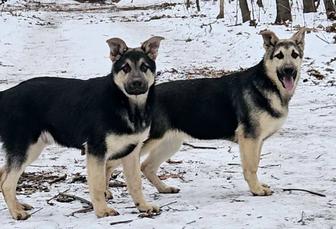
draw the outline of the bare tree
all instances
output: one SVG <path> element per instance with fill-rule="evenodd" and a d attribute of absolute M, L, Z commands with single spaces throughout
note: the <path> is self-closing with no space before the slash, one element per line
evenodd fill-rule
<path fill-rule="evenodd" d="M 197 11 L 200 11 L 200 7 L 199 0 L 196 0 L 196 3 Z"/>
<path fill-rule="evenodd" d="M 186 0 L 186 7 L 187 9 L 190 8 L 190 0 Z"/>
<path fill-rule="evenodd" d="M 315 5 L 315 0 L 303 0 L 303 7 L 304 5 L 303 11 L 304 13 L 317 12 L 317 7 Z"/>
<path fill-rule="evenodd" d="M 242 18 L 243 22 L 250 21 L 251 19 L 250 13 L 247 2 L 246 0 L 239 0 L 239 5 L 241 10 Z"/>
<path fill-rule="evenodd" d="M 217 17 L 217 19 L 222 18 L 224 18 L 224 0 L 219 0 L 219 13 Z"/>
<path fill-rule="evenodd" d="M 332 0 L 324 0 L 324 3 L 327 15 L 327 18 L 332 20 L 336 20 L 336 8 L 335 4 L 336 4 L 335 2 L 334 4 Z"/>
<path fill-rule="evenodd" d="M 290 3 L 289 5 L 289 0 L 276 0 L 277 12 L 277 14 L 275 24 L 283 24 L 287 22 L 288 21 L 292 21 L 291 10 Z"/>

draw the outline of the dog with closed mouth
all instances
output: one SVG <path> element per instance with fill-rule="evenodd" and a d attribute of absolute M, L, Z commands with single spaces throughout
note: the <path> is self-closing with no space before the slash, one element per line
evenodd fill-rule
<path fill-rule="evenodd" d="M 95 213 L 98 217 L 113 216 L 119 213 L 113 209 L 108 207 L 104 194 L 106 189 L 105 174 L 107 159 L 121 159 L 129 191 L 138 210 L 152 212 L 159 211 L 158 207 L 146 202 L 142 192 L 140 170 L 139 153 L 144 140 L 148 138 L 149 128 L 152 117 L 156 66 L 155 62 L 162 37 L 153 37 L 143 43 L 140 48 L 129 48 L 124 41 L 118 38 L 114 38 L 107 40 L 110 50 L 110 57 L 113 62 L 112 73 L 104 77 L 93 78 L 86 80 L 45 77 L 30 79 L 0 93 L 0 136 L 6 155 L 6 163 L 0 171 L 0 187 L 9 210 L 13 218 L 19 220 L 26 220 L 31 215 L 25 210 L 31 210 L 31 206 L 18 201 L 16 197 L 16 190 L 18 179 L 27 166 L 36 160 L 46 145 L 56 143 L 66 147 L 70 147 L 80 149 L 85 148 L 87 159 L 88 182 L 90 195 Z"/>
<path fill-rule="evenodd" d="M 265 53 L 262 61 L 249 69 L 214 79 L 205 79 L 183 80 L 163 83 L 156 86 L 156 98 L 154 108 L 154 113 L 150 129 L 150 136 L 145 142 L 141 150 L 141 154 L 150 153 L 141 166 L 141 170 L 151 183 L 162 193 L 178 193 L 178 188 L 168 186 L 160 180 L 156 173 L 160 165 L 178 151 L 184 140 L 188 137 L 199 139 L 224 139 L 239 143 L 244 178 L 247 182 L 250 190 L 254 195 L 260 196 L 271 195 L 272 192 L 268 185 L 261 183 L 257 177 L 257 173 L 263 142 L 281 128 L 287 117 L 289 101 L 292 97 L 299 80 L 304 47 L 305 28 L 296 32 L 290 39 L 279 39 L 276 34 L 268 30 L 261 32 L 264 43 Z M 108 161 L 107 166 L 107 179 L 111 172 L 119 164 L 115 161 Z"/>

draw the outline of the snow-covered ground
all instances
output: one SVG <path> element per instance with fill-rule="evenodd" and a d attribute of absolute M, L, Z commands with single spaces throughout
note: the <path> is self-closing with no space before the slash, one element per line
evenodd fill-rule
<path fill-rule="evenodd" d="M 153 218 L 139 218 L 125 188 L 113 188 L 114 198 L 108 203 L 122 214 L 116 217 L 97 219 L 93 212 L 66 216 L 83 207 L 78 201 L 63 203 L 53 200 L 54 205 L 48 205 L 47 200 L 62 191 L 89 199 L 86 182 L 71 182 L 77 173 L 85 175 L 85 160 L 79 151 L 55 146 L 49 147 L 33 165 L 27 168 L 27 172 L 48 173 L 55 175 L 68 175 L 66 180 L 50 185 L 46 182 L 36 181 L 27 184 L 37 183 L 48 190 L 30 193 L 22 189 L 19 199 L 34 206 L 36 211 L 28 221 L 20 222 L 13 221 L 1 196 L 0 201 L 0 228 L 109 228 L 111 222 L 134 220 L 130 223 L 114 225 L 118 228 L 326 228 L 336 228 L 336 88 L 336 46 L 333 39 L 334 33 L 325 33 L 322 28 L 331 24 L 322 12 L 303 16 L 299 11 L 302 1 L 294 1 L 293 24 L 288 27 L 271 25 L 275 18 L 275 1 L 265 1 L 265 11 L 255 8 L 255 17 L 259 20 L 258 27 L 251 27 L 247 24 L 236 25 L 236 3 L 226 4 L 224 19 L 217 20 L 217 3 L 201 1 L 201 12 L 196 12 L 194 6 L 189 10 L 178 0 L 167 0 L 178 5 L 156 8 L 151 6 L 167 1 L 157 0 L 153 1 L 145 0 L 138 1 L 124 0 L 115 5 L 82 5 L 70 0 L 63 0 L 48 7 L 60 6 L 57 12 L 46 7 L 41 10 L 22 8 L 22 1 L 10 1 L 0 14 L 0 90 L 6 89 L 24 80 L 39 76 L 69 77 L 86 79 L 107 74 L 111 68 L 106 40 L 111 37 L 122 37 L 132 48 L 153 35 L 165 36 L 159 51 L 158 64 L 158 82 L 183 78 L 210 76 L 213 72 L 234 70 L 251 66 L 259 62 L 263 55 L 262 40 L 258 32 L 265 28 L 273 29 L 280 37 L 290 37 L 298 24 L 315 29 L 306 35 L 306 50 L 301 79 L 296 93 L 290 105 L 289 117 L 282 129 L 267 141 L 264 147 L 259 173 L 261 179 L 272 187 L 275 193 L 268 197 L 255 197 L 251 195 L 241 173 L 238 146 L 230 142 L 218 141 L 190 141 L 193 145 L 212 146 L 218 149 L 195 149 L 185 146 L 171 159 L 183 162 L 179 164 L 163 164 L 160 174 L 179 178 L 170 178 L 165 181 L 182 189 L 179 194 L 161 195 L 143 178 L 144 192 L 148 200 L 164 206 L 162 214 Z M 301 188 L 325 194 L 326 198 L 303 192 L 284 192 L 282 188 Z M 318 79 L 310 74 L 312 70 L 319 71 L 324 78 Z M 124 10 L 132 6 L 146 6 L 150 9 Z M 4 155 L 0 154 L 0 165 L 3 165 Z M 116 178 L 122 181 L 122 174 Z M 90 10 L 84 11 L 83 6 Z"/>

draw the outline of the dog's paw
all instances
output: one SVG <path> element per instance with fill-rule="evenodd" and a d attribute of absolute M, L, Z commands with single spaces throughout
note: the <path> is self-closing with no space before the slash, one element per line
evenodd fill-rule
<path fill-rule="evenodd" d="M 158 189 L 159 193 L 171 194 L 173 193 L 177 193 L 181 190 L 180 189 L 175 187 L 170 186 L 166 186 L 168 187 L 163 188 L 159 190 Z"/>
<path fill-rule="evenodd" d="M 17 210 L 11 211 L 11 213 L 12 217 L 16 220 L 25 220 L 27 219 L 32 215 L 30 214 L 25 211 L 21 209 L 15 209 Z"/>
<path fill-rule="evenodd" d="M 145 204 L 141 204 L 137 205 L 138 210 L 141 212 L 151 213 L 155 213 L 160 212 L 160 207 L 157 206 L 149 203 L 143 203 Z"/>
<path fill-rule="evenodd" d="M 95 211 L 96 216 L 99 218 L 111 216 L 116 216 L 120 214 L 115 210 L 112 208 L 108 208 L 107 206 L 107 208 L 96 210 Z"/>
<path fill-rule="evenodd" d="M 272 195 L 273 191 L 269 188 L 271 187 L 266 184 L 260 183 L 262 184 L 260 184 L 252 189 L 251 190 L 252 194 L 255 196 L 267 196 Z"/>
<path fill-rule="evenodd" d="M 105 196 L 106 200 L 113 199 L 113 195 L 111 191 L 110 190 L 106 190 L 105 192 Z"/>
<path fill-rule="evenodd" d="M 20 203 L 18 201 L 16 205 L 18 209 L 23 210 L 31 210 L 34 208 L 30 205 L 25 203 Z"/>

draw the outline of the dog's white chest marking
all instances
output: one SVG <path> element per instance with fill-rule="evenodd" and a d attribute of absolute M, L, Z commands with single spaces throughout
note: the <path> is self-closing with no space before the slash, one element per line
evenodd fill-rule
<path fill-rule="evenodd" d="M 131 144 L 135 144 L 136 145 L 141 144 L 148 138 L 149 132 L 149 128 L 148 128 L 143 131 L 144 132 L 134 134 L 126 135 L 127 134 L 121 135 L 114 134 L 112 133 L 107 135 L 105 139 L 106 144 L 107 148 L 107 157 L 112 157 L 116 154 L 123 150 L 126 147 Z"/>
<path fill-rule="evenodd" d="M 280 129 L 287 117 L 287 114 L 279 118 L 275 118 L 269 115 L 268 113 L 264 112 L 259 115 L 260 134 L 262 139 L 264 139 L 270 136 Z"/>

